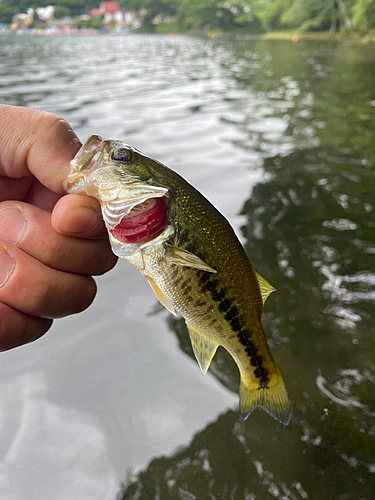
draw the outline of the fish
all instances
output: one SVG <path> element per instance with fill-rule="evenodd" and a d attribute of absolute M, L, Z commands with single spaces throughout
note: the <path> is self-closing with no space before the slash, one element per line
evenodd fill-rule
<path fill-rule="evenodd" d="M 190 337 L 193 351 L 202 372 L 206 373 L 218 347 L 222 346 L 228 351 L 238 366 L 240 377 L 239 400 L 240 415 L 244 421 L 256 407 L 260 407 L 281 424 L 288 425 L 291 418 L 291 407 L 281 373 L 271 354 L 261 322 L 266 299 L 275 289 L 254 269 L 234 231 L 225 217 L 197 190 L 175 171 L 120 140 L 105 140 L 97 135 L 91 135 L 71 162 L 70 172 L 63 185 L 65 193 L 81 193 L 98 198 L 113 252 L 133 265 L 147 280 L 160 303 L 173 315 L 180 314 L 185 320 Z"/>

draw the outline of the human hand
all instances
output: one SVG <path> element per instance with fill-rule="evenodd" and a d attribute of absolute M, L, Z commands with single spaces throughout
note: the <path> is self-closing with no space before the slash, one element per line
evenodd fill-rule
<path fill-rule="evenodd" d="M 0 350 L 6 350 L 32 341 L 40 337 L 50 328 L 53 319 L 82 311 L 90 305 L 96 293 L 96 285 L 92 276 L 103 274 L 115 265 L 116 259 L 110 248 L 105 227 L 101 215 L 99 203 L 93 198 L 81 195 L 63 195 L 62 184 L 69 172 L 69 163 L 80 147 L 80 142 L 67 122 L 55 115 L 37 110 L 0 104 Z"/>

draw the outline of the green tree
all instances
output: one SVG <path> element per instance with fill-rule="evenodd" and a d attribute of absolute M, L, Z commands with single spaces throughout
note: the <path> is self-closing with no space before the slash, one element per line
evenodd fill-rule
<path fill-rule="evenodd" d="M 60 5 L 56 5 L 54 8 L 53 15 L 55 19 L 61 19 L 65 17 L 70 16 L 70 9 L 67 7 Z"/>
<path fill-rule="evenodd" d="M 353 17 L 353 23 L 355 27 L 361 30 L 366 30 L 375 26 L 375 0 L 357 0 L 354 5 L 352 9 Z"/>
<path fill-rule="evenodd" d="M 338 15 L 336 7 L 336 0 L 294 0 L 288 8 L 281 14 L 281 24 L 286 27 L 296 28 L 300 31 L 325 30 L 331 27 L 336 26 Z"/>
<path fill-rule="evenodd" d="M 262 0 L 254 0 L 253 6 L 254 12 L 260 21 L 264 29 L 268 30 L 288 28 L 294 28 L 301 32 L 308 31 L 325 30 L 330 29 L 335 32 L 338 29 L 350 29 L 352 24 L 349 15 L 355 0 L 270 0 L 266 1 Z"/>
<path fill-rule="evenodd" d="M 68 8 L 72 16 L 77 16 L 83 14 L 87 14 L 94 8 L 98 6 L 98 0 L 56 0 L 52 3 L 56 6 Z M 49 4 L 52 2 L 49 0 Z M 33 1 L 39 1 L 35 0 Z"/>
<path fill-rule="evenodd" d="M 0 3 L 0 22 L 10 24 L 12 21 L 13 16 L 18 12 L 17 6 L 13 5 L 11 0 L 2 0 Z"/>
<path fill-rule="evenodd" d="M 144 18 L 144 24 L 148 26 L 152 25 L 152 22 L 157 15 L 161 13 L 169 16 L 173 16 L 176 14 L 178 6 L 181 0 L 119 0 L 119 3 L 128 9 L 131 9 L 137 11 L 144 9 L 147 11 Z"/>
<path fill-rule="evenodd" d="M 234 3 L 215 0 L 181 0 L 178 12 L 178 17 L 179 23 L 183 29 L 212 29 L 219 28 L 226 29 L 231 28 L 236 25 L 235 20 L 240 11 L 239 7 Z"/>
<path fill-rule="evenodd" d="M 249 2 L 249 7 L 253 10 L 254 14 L 259 21 L 262 27 L 265 31 L 276 29 L 280 29 L 282 26 L 280 19 L 283 13 L 289 8 L 293 1 L 294 0 L 254 0 L 253 2 Z"/>
<path fill-rule="evenodd" d="M 103 27 L 103 17 L 105 16 L 92 16 L 87 20 L 74 20 L 72 24 L 73 29 L 74 28 L 83 29 L 99 29 Z"/>

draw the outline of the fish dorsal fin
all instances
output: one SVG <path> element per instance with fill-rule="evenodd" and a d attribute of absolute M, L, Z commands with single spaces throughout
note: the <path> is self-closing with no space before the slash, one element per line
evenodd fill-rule
<path fill-rule="evenodd" d="M 167 254 L 166 259 L 171 263 L 182 266 L 190 267 L 213 273 L 216 273 L 217 271 L 209 266 L 202 260 L 194 254 L 178 247 L 171 245 L 167 244 Z"/>
<path fill-rule="evenodd" d="M 205 374 L 208 369 L 212 359 L 214 356 L 216 351 L 219 344 L 213 341 L 196 329 L 188 323 L 186 323 L 189 331 L 193 351 L 200 367 L 202 372 Z"/>
<path fill-rule="evenodd" d="M 165 295 L 155 283 L 151 278 L 148 277 L 146 278 L 150 285 L 155 295 L 159 301 L 169 312 L 175 316 L 177 316 L 174 307 L 172 303 Z"/>
<path fill-rule="evenodd" d="M 255 274 L 258 281 L 259 286 L 262 299 L 263 303 L 264 304 L 269 295 L 276 290 L 272 285 L 271 285 L 254 269 Z"/>

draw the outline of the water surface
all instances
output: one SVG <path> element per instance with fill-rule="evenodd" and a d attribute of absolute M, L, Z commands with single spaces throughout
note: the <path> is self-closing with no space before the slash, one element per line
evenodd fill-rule
<path fill-rule="evenodd" d="M 245 424 L 239 420 L 237 406 L 238 372 L 229 355 L 219 349 L 205 378 L 194 361 L 184 323 L 162 311 L 144 279 L 124 261 L 100 280 L 98 297 L 88 312 L 56 322 L 49 334 L 33 344 L 0 355 L 0 497 L 6 499 L 45 500 L 162 499 L 317 499 L 375 499 L 375 366 L 374 358 L 375 268 L 374 166 L 375 154 L 375 50 L 371 47 L 351 47 L 341 44 L 302 41 L 295 45 L 287 41 L 211 41 L 198 38 L 138 35 L 126 37 L 29 37 L 0 35 L 0 102 L 39 108 L 62 115 L 73 125 L 82 141 L 92 132 L 126 141 L 178 171 L 209 198 L 232 223 L 256 269 L 278 289 L 267 301 L 263 322 L 275 358 L 282 371 L 293 405 L 293 421 L 287 429 L 277 424 L 257 409 Z"/>

